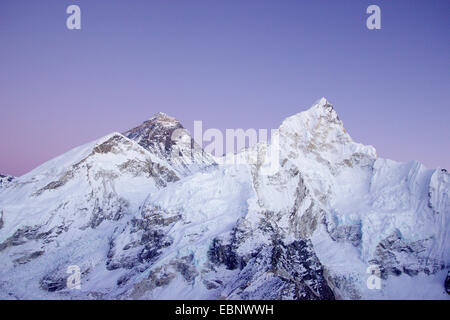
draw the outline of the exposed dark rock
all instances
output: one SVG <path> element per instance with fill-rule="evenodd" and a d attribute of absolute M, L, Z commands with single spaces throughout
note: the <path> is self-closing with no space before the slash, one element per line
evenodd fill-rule
<path fill-rule="evenodd" d="M 224 264 L 228 269 L 232 270 L 241 267 L 240 259 L 235 253 L 231 244 L 226 244 L 224 245 L 220 239 L 215 238 L 212 242 L 211 246 L 208 252 L 208 256 L 210 261 L 216 264 Z"/>
<path fill-rule="evenodd" d="M 121 276 L 117 281 L 117 286 L 122 286 L 128 283 L 128 282 L 135 274 L 134 272 L 130 272 Z"/>
<path fill-rule="evenodd" d="M 60 291 L 67 288 L 67 281 L 68 275 L 63 274 L 60 272 L 52 272 L 43 277 L 40 281 L 40 287 L 44 290 L 49 292 L 53 292 Z"/>
<path fill-rule="evenodd" d="M 145 161 L 140 161 L 133 159 L 131 159 L 120 165 L 119 168 L 122 172 L 129 172 L 137 176 L 138 176 L 144 173 L 150 178 L 154 178 L 158 186 L 165 187 L 170 182 L 174 182 L 180 180 L 176 173 L 168 168 L 157 163 L 153 162 L 149 159 Z"/>
<path fill-rule="evenodd" d="M 142 209 L 142 219 L 132 219 L 126 229 L 117 235 L 117 241 L 122 236 L 128 238 L 127 231 L 132 235 L 133 240 L 121 248 L 116 248 L 116 239 L 111 239 L 110 248 L 106 265 L 107 269 L 110 270 L 121 268 L 131 269 L 141 264 L 151 263 L 160 255 L 163 249 L 169 247 L 172 243 L 172 239 L 166 235 L 166 231 L 172 224 L 181 219 L 181 215 L 177 213 L 173 213 L 163 212 L 159 207 L 147 207 Z"/>
<path fill-rule="evenodd" d="M 171 152 L 175 142 L 172 138 L 172 136 L 175 130 L 184 129 L 182 125 L 175 119 L 168 116 L 163 113 L 158 113 L 151 119 L 143 123 L 143 124 L 124 133 L 127 138 L 137 141 L 144 148 L 151 151 L 156 151 L 165 158 L 170 158 Z"/>
<path fill-rule="evenodd" d="M 36 226 L 34 227 L 26 226 L 28 227 L 21 228 L 17 230 L 16 231 L 12 236 L 8 238 L 2 243 L 0 243 L 0 251 L 1 251 L 11 246 L 18 246 L 23 244 L 28 240 L 32 240 L 41 239 L 48 235 L 49 234 L 48 232 L 42 233 L 37 232 L 39 231 L 40 227 Z"/>
<path fill-rule="evenodd" d="M 121 151 L 118 147 L 119 144 L 123 144 L 129 146 L 133 144 L 122 136 L 117 134 L 116 134 L 106 141 L 97 146 L 93 149 L 92 154 L 98 153 L 101 154 L 114 153 L 118 153 Z"/>
<path fill-rule="evenodd" d="M 156 257 L 160 255 L 161 253 L 160 249 L 170 246 L 172 242 L 169 238 L 166 237 L 164 233 L 158 230 L 148 230 L 143 233 L 141 240 L 141 244 L 145 246 L 144 247 L 138 257 L 141 263 L 148 262 L 152 260 Z"/>
<path fill-rule="evenodd" d="M 276 242 L 272 245 L 267 245 L 263 246 L 255 257 L 251 259 L 238 275 L 233 283 L 227 286 L 228 298 L 251 299 L 281 299 L 285 298 L 301 300 L 306 299 L 335 299 L 334 294 L 329 285 L 324 275 L 324 270 L 320 262 L 314 253 L 312 246 L 309 240 L 298 240 L 287 245 L 280 241 Z"/>
<path fill-rule="evenodd" d="M 44 187 L 40 189 L 33 194 L 34 196 L 38 196 L 42 194 L 44 192 L 48 190 L 54 190 L 59 188 L 65 185 L 69 180 L 73 178 L 74 174 L 73 170 L 68 170 L 70 171 L 65 172 L 58 180 L 50 182 Z"/>
<path fill-rule="evenodd" d="M 44 254 L 44 251 L 36 251 L 29 254 L 27 254 L 21 257 L 14 260 L 13 262 L 16 264 L 25 264 L 29 262 L 34 259 L 35 259 Z"/>
<path fill-rule="evenodd" d="M 67 280 L 69 279 L 70 275 L 68 271 L 67 267 L 60 267 L 62 268 L 57 268 L 50 272 L 41 279 L 39 283 L 41 288 L 46 291 L 51 292 L 55 292 L 67 289 Z M 81 280 L 89 274 L 91 268 L 81 268 Z"/>
<path fill-rule="evenodd" d="M 192 283 L 198 274 L 197 270 L 193 264 L 194 255 L 192 254 L 190 255 L 182 258 L 173 262 L 172 263 L 172 264 L 177 272 L 178 271 L 188 283 Z"/>
<path fill-rule="evenodd" d="M 140 298 L 147 292 L 149 292 L 158 287 L 163 287 L 169 285 L 172 280 L 176 278 L 178 273 L 182 276 L 186 282 L 192 284 L 198 275 L 198 273 L 193 263 L 194 255 L 190 253 L 190 255 L 174 259 L 167 263 L 152 270 L 146 279 L 135 284 L 131 293 L 132 298 Z"/>
<path fill-rule="evenodd" d="M 6 186 L 15 179 L 15 177 L 8 175 L 4 175 L 0 174 L 0 187 Z"/>
<path fill-rule="evenodd" d="M 444 262 L 433 259 L 429 259 L 426 255 L 427 242 L 433 239 L 425 239 L 412 242 L 408 242 L 402 239 L 400 234 L 396 232 L 384 239 L 377 245 L 374 258 L 368 263 L 379 266 L 381 274 L 381 278 L 386 279 L 390 275 L 398 276 L 404 273 L 410 276 L 415 276 L 422 272 L 428 275 L 433 274 L 443 269 L 445 265 Z M 408 261 L 407 263 L 403 261 Z"/>
<path fill-rule="evenodd" d="M 156 273 L 152 273 L 151 277 L 150 278 L 156 287 L 160 287 L 168 285 L 175 277 L 175 275 L 170 273 L 164 273 L 157 275 Z"/>
<path fill-rule="evenodd" d="M 206 280 L 203 280 L 203 283 L 208 290 L 218 289 L 221 285 L 215 282 Z"/>
<path fill-rule="evenodd" d="M 151 207 L 146 206 L 141 210 L 142 219 L 134 219 L 133 224 L 140 229 L 149 229 L 149 227 L 154 226 L 161 228 L 163 227 L 167 227 L 174 223 L 182 218 L 182 215 L 179 213 L 173 213 L 164 211 L 160 207 L 156 206 L 149 206 Z"/>
<path fill-rule="evenodd" d="M 448 295 L 449 294 L 450 296 L 450 271 L 449 271 L 446 278 L 444 286 L 445 286 L 445 289 Z"/>
<path fill-rule="evenodd" d="M 355 224 L 347 225 L 338 225 L 337 222 L 332 219 L 325 219 L 325 224 L 327 228 L 328 233 L 333 240 L 337 242 L 350 242 L 353 246 L 358 247 L 361 243 L 362 235 L 361 226 L 360 222 Z"/>
<path fill-rule="evenodd" d="M 161 158 L 166 160 L 182 175 L 188 174 L 190 170 L 189 166 L 193 165 L 198 168 L 206 168 L 217 164 L 210 155 L 204 152 L 201 146 L 199 146 L 184 128 L 179 121 L 163 113 L 158 113 L 153 117 L 146 121 L 141 125 L 130 130 L 123 134 L 128 138 L 135 141 L 144 148 Z"/>
<path fill-rule="evenodd" d="M 95 199 L 95 203 L 91 218 L 89 225 L 93 229 L 99 226 L 104 220 L 108 220 L 117 221 L 121 219 L 125 215 L 128 210 L 129 203 L 124 199 L 117 196 L 116 194 L 111 193 L 102 199 Z"/>

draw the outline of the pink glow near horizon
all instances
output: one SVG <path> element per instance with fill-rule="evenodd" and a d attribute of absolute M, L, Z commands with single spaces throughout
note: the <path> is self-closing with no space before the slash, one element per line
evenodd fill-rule
<path fill-rule="evenodd" d="M 284 118 L 306 109 L 324 95 L 335 107 L 346 128 L 355 141 L 375 146 L 379 156 L 400 161 L 417 160 L 429 167 L 450 168 L 450 107 L 450 56 L 448 38 L 450 1 L 398 1 L 381 3 L 383 22 L 381 30 L 369 30 L 365 27 L 366 9 L 371 1 L 354 0 L 345 3 L 325 1 L 295 1 L 283 3 L 276 1 L 194 1 L 184 2 L 148 1 L 117 1 L 107 4 L 83 0 L 76 1 L 83 11 L 83 30 L 70 31 L 65 27 L 66 9 L 73 1 L 50 0 L 44 5 L 38 1 L 1 1 L 0 6 L 0 108 L 2 121 L 0 128 L 0 173 L 22 175 L 40 164 L 73 148 L 115 131 L 122 132 L 136 126 L 160 111 L 175 117 L 191 131 L 195 120 L 202 120 L 206 128 L 277 128 Z"/>

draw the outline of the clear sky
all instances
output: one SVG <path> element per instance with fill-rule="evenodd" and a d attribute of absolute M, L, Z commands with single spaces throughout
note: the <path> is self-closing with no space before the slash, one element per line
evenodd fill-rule
<path fill-rule="evenodd" d="M 347 130 L 355 141 L 375 146 L 379 156 L 400 161 L 419 160 L 428 167 L 450 168 L 450 41 L 450 0 L 425 0 L 339 0 L 272 0 L 170 0 L 0 0 L 0 173 L 21 175 L 44 162 L 75 147 L 115 131 L 121 132 L 139 124 L 160 110 L 179 119 L 190 130 L 194 120 L 203 120 L 204 128 L 277 128 L 284 118 L 306 109 L 323 96 L 333 103 Z M 66 29 L 66 8 L 72 4 L 80 5 L 82 12 L 82 30 Z M 381 30 L 368 30 L 366 9 L 371 3 L 381 7 Z"/>

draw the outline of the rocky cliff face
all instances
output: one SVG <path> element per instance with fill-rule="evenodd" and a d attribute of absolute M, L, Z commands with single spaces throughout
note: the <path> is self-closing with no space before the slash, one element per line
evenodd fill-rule
<path fill-rule="evenodd" d="M 272 144 L 259 144 L 239 155 L 245 162 L 238 165 L 217 164 L 196 145 L 178 121 L 164 114 L 158 114 L 140 126 L 122 134 L 116 133 L 71 151 L 14 180 L 10 186 L 0 192 L 0 298 L 174 299 L 189 297 L 195 299 L 325 299 L 448 298 L 447 271 L 450 263 L 449 222 L 449 174 L 444 170 L 428 170 L 416 161 L 404 164 L 378 158 L 374 148 L 355 143 L 345 130 L 342 122 L 329 102 L 322 98 L 310 109 L 286 119 L 272 138 Z M 77 266 L 81 274 L 81 289 L 67 288 L 68 266 Z M 381 287 L 375 289 L 367 284 L 374 275 L 380 278 Z"/>

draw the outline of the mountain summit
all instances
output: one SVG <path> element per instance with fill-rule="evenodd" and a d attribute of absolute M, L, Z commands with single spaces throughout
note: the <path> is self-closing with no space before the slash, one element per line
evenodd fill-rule
<path fill-rule="evenodd" d="M 130 139 L 135 141 L 140 145 L 152 153 L 163 159 L 167 160 L 182 177 L 215 164 L 213 158 L 209 155 L 204 153 L 202 148 L 197 144 L 178 120 L 163 113 L 159 112 L 139 126 L 132 129 L 123 134 Z"/>
<path fill-rule="evenodd" d="M 184 129 L 182 125 L 174 118 L 170 117 L 163 113 L 159 112 L 142 124 L 125 132 L 124 135 L 140 144 L 141 146 L 150 151 L 156 151 L 161 154 L 165 155 L 169 154 L 174 143 L 171 138 L 174 131 L 178 129 Z"/>
<path fill-rule="evenodd" d="M 70 151 L 9 182 L 6 187 L 0 186 L 0 299 L 233 299 L 448 299 L 448 271 L 450 263 L 450 176 L 444 169 L 429 170 L 416 161 L 401 163 L 376 157 L 375 148 L 354 142 L 348 134 L 332 105 L 324 97 L 309 109 L 284 120 L 270 144 L 252 147 L 247 163 L 232 166 L 225 161 L 217 163 L 197 145 L 177 120 L 161 113 L 125 133 L 114 133 Z M 73 267 L 81 272 L 80 290 L 71 290 L 66 283 Z M 267 157 L 267 150 L 277 151 L 275 171 L 264 170 L 274 158 Z"/>
<path fill-rule="evenodd" d="M 324 97 L 315 103 L 311 108 L 288 118 L 283 121 L 279 129 L 279 133 L 282 141 L 288 141 L 289 147 L 281 149 L 297 154 L 300 150 L 306 159 L 310 159 L 312 163 L 325 164 L 333 167 L 338 166 L 344 162 L 349 164 L 364 161 L 368 163 L 375 160 L 377 157 L 375 148 L 354 142 L 348 133 L 333 106 Z"/>

